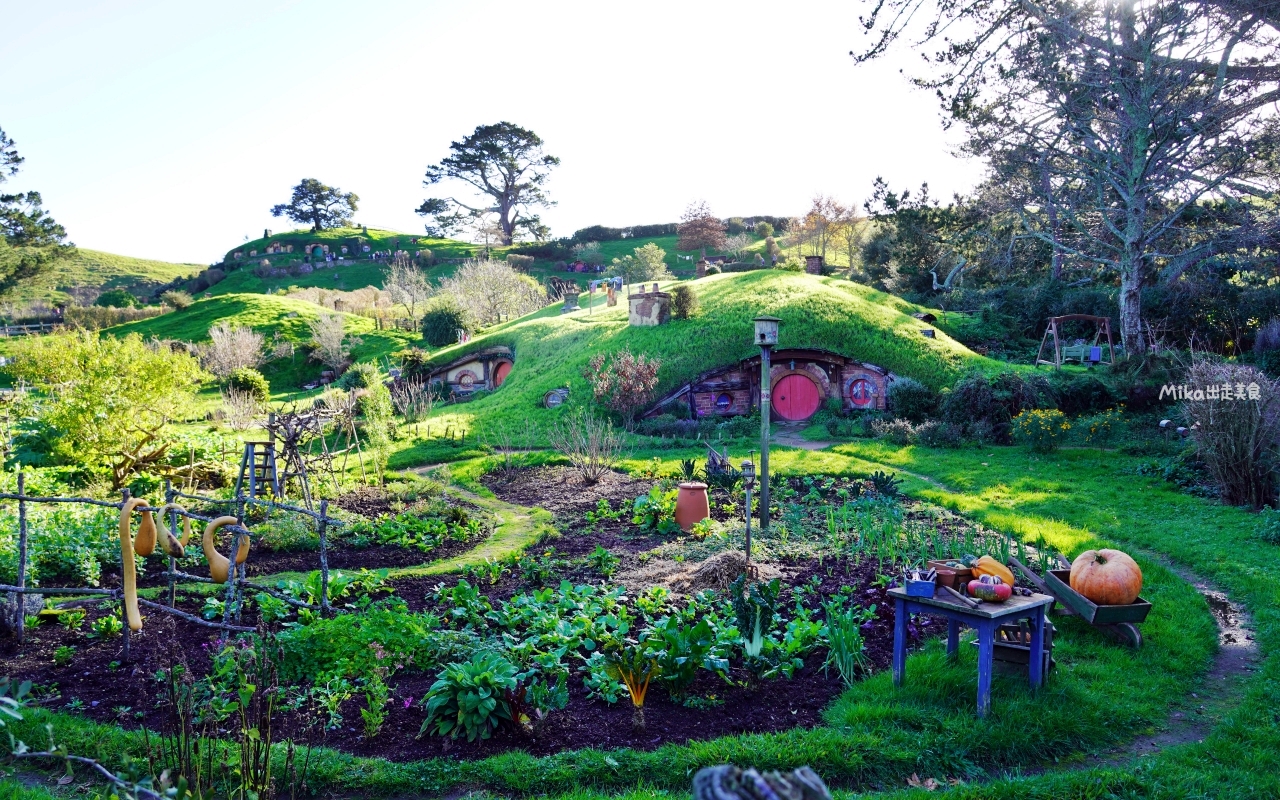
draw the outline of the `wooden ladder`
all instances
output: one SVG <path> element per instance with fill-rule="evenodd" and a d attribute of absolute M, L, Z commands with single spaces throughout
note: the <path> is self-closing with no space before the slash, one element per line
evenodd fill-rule
<path fill-rule="evenodd" d="M 244 451 L 235 489 L 235 495 L 240 497 L 247 481 L 248 491 L 246 496 L 252 498 L 264 495 L 269 490 L 274 498 L 280 498 L 282 494 L 273 441 L 244 442 Z"/>

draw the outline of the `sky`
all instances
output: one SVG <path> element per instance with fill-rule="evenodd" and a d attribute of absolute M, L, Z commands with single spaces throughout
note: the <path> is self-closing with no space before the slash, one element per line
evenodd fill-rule
<path fill-rule="evenodd" d="M 847 54 L 867 42 L 856 16 L 868 8 L 860 2 L 492 2 L 220 0 L 216 3 L 66 1 L 11 4 L 3 11 L 5 42 L 0 48 L 0 124 L 27 160 L 6 191 L 39 190 L 46 208 L 81 247 L 168 261 L 212 263 L 245 238 L 293 226 L 268 212 L 302 178 L 311 177 L 359 194 L 359 224 L 420 233 L 425 220 L 413 212 L 425 197 L 444 193 L 422 187 L 423 170 L 479 125 L 506 120 L 535 131 L 561 162 L 546 186 L 557 205 L 541 213 L 555 237 L 595 223 L 613 226 L 673 222 L 692 201 L 705 200 L 718 216 L 801 215 L 816 192 L 861 204 L 878 175 L 898 189 L 927 181 L 936 197 L 967 190 L 979 182 L 982 164 L 953 156 L 959 133 L 944 130 L 935 99 L 902 75 L 921 64 L 919 53 L 904 49 L 872 64 L 858 64 Z"/>

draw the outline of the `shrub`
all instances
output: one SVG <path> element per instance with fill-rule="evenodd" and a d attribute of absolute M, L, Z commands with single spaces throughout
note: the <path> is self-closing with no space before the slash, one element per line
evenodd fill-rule
<path fill-rule="evenodd" d="M 799 257 L 792 255 L 777 264 L 775 268 L 784 271 L 801 273 L 805 271 L 805 263 Z"/>
<path fill-rule="evenodd" d="M 1070 424 L 1064 414 L 1056 409 L 1046 410 L 1031 409 L 1023 412 L 1014 418 L 1012 426 L 1013 437 L 1018 441 L 1027 444 L 1036 452 L 1051 452 L 1057 448 L 1070 429 Z"/>
<path fill-rule="evenodd" d="M 361 362 L 353 365 L 334 382 L 334 387 L 350 391 L 354 389 L 366 389 L 382 383 L 382 375 L 376 364 L 365 362 Z"/>
<path fill-rule="evenodd" d="M 322 315 L 310 323 L 309 328 L 311 335 L 310 345 L 312 351 L 309 357 L 336 371 L 342 371 L 350 362 L 351 347 L 360 344 L 360 339 L 346 336 L 344 319 L 340 313 Z"/>
<path fill-rule="evenodd" d="M 110 308 L 131 308 L 139 305 L 137 298 L 129 292 L 123 289 L 118 288 L 108 290 L 102 293 L 94 302 L 95 306 Z"/>
<path fill-rule="evenodd" d="M 885 438 L 898 445 L 905 446 L 915 442 L 917 434 L 916 428 L 910 421 L 903 419 L 889 419 L 875 418 L 870 424 L 872 434 L 878 438 Z"/>
<path fill-rule="evenodd" d="M 893 381 L 888 388 L 887 398 L 889 409 L 897 416 L 918 423 L 935 413 L 938 401 L 934 391 L 920 382 L 908 377 L 901 377 Z"/>
<path fill-rule="evenodd" d="M 765 239 L 772 237 L 774 230 L 773 226 L 766 221 L 761 221 L 755 224 L 754 232 L 757 237 Z"/>
<path fill-rule="evenodd" d="M 932 420 L 923 423 L 918 427 L 916 434 L 920 443 L 928 447 L 943 448 L 950 448 L 959 447 L 963 442 L 963 432 L 955 424 L 936 420 Z"/>
<path fill-rule="evenodd" d="M 1197 452 L 1225 502 L 1260 508 L 1274 500 L 1277 451 L 1280 440 L 1280 385 L 1254 367 L 1228 363 L 1216 363 L 1201 358 L 1188 370 L 1187 381 L 1195 390 L 1197 396 L 1184 402 L 1182 410 L 1186 423 L 1192 430 Z"/>
<path fill-rule="evenodd" d="M 245 326 L 235 326 L 224 320 L 209 329 L 209 341 L 200 345 L 197 350 L 202 366 L 217 377 L 225 381 L 236 371 L 243 368 L 257 369 L 265 359 L 265 337 Z"/>
<path fill-rule="evenodd" d="M 472 317 L 452 295 L 440 295 L 432 304 L 424 315 L 422 321 L 422 332 L 424 340 L 430 345 L 441 347 L 457 343 L 459 329 L 471 334 L 475 328 L 475 323 Z"/>
<path fill-rule="evenodd" d="M 980 372 L 974 371 L 964 376 L 948 391 L 944 391 L 940 405 L 943 420 L 958 426 L 967 434 L 975 438 L 1003 443 L 1008 443 L 1010 421 L 1025 410 L 1039 408 L 1048 404 L 1052 395 L 1048 381 L 1042 376 L 1023 377 L 1015 373 L 1003 373 L 989 379 Z"/>
<path fill-rule="evenodd" d="M 605 354 L 599 354 L 593 357 L 583 374 L 591 385 L 594 398 L 598 404 L 621 417 L 629 426 L 637 413 L 652 401 L 661 360 L 643 355 L 636 356 L 625 348 L 610 357 L 607 364 Z"/>
<path fill-rule="evenodd" d="M 1272 317 L 1265 325 L 1261 326 L 1257 332 L 1252 350 L 1256 354 L 1280 350 L 1280 317 Z"/>
<path fill-rule="evenodd" d="M 227 384 L 229 388 L 248 394 L 258 402 L 267 402 L 270 398 L 270 387 L 268 381 L 258 370 L 247 367 L 243 367 L 233 371 L 227 379 Z"/>
<path fill-rule="evenodd" d="M 1266 507 L 1261 510 L 1255 531 L 1255 535 L 1265 542 L 1275 545 L 1280 545 L 1280 510 L 1270 507 Z"/>
<path fill-rule="evenodd" d="M 550 430 L 549 437 L 553 447 L 568 459 L 574 468 L 578 470 L 585 484 L 593 484 L 614 467 L 622 456 L 623 437 L 605 420 L 596 417 L 585 409 L 577 409 Z"/>
<path fill-rule="evenodd" d="M 1070 376 L 1063 374 L 1054 378 L 1050 384 L 1058 409 L 1071 416 L 1107 410 L 1115 406 L 1115 399 L 1110 390 L 1103 382 L 1092 376 Z"/>
<path fill-rule="evenodd" d="M 506 262 L 510 267 L 518 272 L 525 273 L 531 268 L 535 260 L 535 256 L 510 253 L 506 256 Z"/>
<path fill-rule="evenodd" d="M 160 297 L 161 302 L 175 309 L 180 310 L 186 309 L 193 304 L 194 300 L 190 294 L 179 290 L 167 290 Z"/>
<path fill-rule="evenodd" d="M 706 269 L 705 274 L 709 276 L 712 275 L 721 274 L 722 270 L 718 265 L 711 264 Z"/>
<path fill-rule="evenodd" d="M 488 739 L 503 721 L 511 722 L 513 718 L 507 697 L 517 690 L 517 667 L 502 656 L 492 652 L 481 652 L 466 662 L 449 664 L 441 672 L 425 697 L 427 716 L 419 733 L 419 737 L 433 728 L 436 734 L 456 737 L 465 732 L 469 741 Z"/>
<path fill-rule="evenodd" d="M 677 319 L 688 319 L 695 315 L 699 306 L 699 301 L 696 293 L 692 287 L 686 284 L 679 284 L 672 289 L 672 314 Z"/>

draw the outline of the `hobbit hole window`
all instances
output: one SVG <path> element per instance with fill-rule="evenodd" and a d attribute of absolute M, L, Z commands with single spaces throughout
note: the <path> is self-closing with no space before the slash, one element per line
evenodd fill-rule
<path fill-rule="evenodd" d="M 863 378 L 858 378 L 850 381 L 847 386 L 846 391 L 846 396 L 854 407 L 859 408 L 866 408 L 874 405 L 874 388 L 870 382 Z"/>
<path fill-rule="evenodd" d="M 732 405 L 732 397 L 727 393 L 720 393 L 715 400 L 715 405 L 718 411 L 723 412 L 721 413 L 728 411 Z"/>

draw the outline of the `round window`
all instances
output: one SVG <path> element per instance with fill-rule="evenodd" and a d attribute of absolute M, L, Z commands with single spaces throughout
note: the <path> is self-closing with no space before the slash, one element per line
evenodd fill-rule
<path fill-rule="evenodd" d="M 726 393 L 721 393 L 716 398 L 715 403 L 718 410 L 725 411 L 729 409 L 732 405 L 732 397 Z"/>
<path fill-rule="evenodd" d="M 463 372 L 458 379 L 459 387 L 465 389 L 470 389 L 474 386 L 475 376 L 468 372 Z"/>
<path fill-rule="evenodd" d="M 869 380 L 858 378 L 849 382 L 846 389 L 846 395 L 851 403 L 858 408 L 866 408 L 874 404 L 874 387 Z"/>

